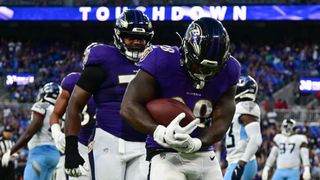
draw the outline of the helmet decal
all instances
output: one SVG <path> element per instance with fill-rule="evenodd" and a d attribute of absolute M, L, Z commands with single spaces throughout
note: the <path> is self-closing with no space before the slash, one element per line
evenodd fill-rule
<path fill-rule="evenodd" d="M 199 56 L 201 51 L 201 47 L 200 46 L 202 39 L 202 30 L 200 26 L 198 24 L 194 23 L 192 25 L 191 23 L 190 32 L 189 30 L 190 34 L 190 36 L 189 34 L 191 40 L 193 49 L 195 53 L 195 54 Z"/>
<path fill-rule="evenodd" d="M 194 21 L 189 25 L 187 29 L 184 37 L 182 41 L 181 51 L 183 55 L 182 63 L 185 68 L 190 76 L 195 82 L 195 87 L 198 87 L 200 89 L 204 87 L 206 81 L 211 79 L 223 69 L 225 63 L 229 58 L 229 46 L 230 42 L 229 40 L 227 31 L 219 21 L 213 18 L 204 17 Z"/>

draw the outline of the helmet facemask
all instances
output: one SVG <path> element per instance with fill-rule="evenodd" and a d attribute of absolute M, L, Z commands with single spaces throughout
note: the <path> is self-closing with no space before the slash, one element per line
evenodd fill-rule
<path fill-rule="evenodd" d="M 149 47 L 150 45 L 150 37 L 143 35 L 128 33 L 123 32 L 121 35 L 122 36 L 118 35 L 118 37 L 120 40 L 121 44 L 121 48 L 124 55 L 130 60 L 135 61 L 139 61 L 142 57 L 145 49 Z M 139 41 L 142 43 L 126 43 L 126 38 L 130 39 L 130 41 Z"/>
<path fill-rule="evenodd" d="M 55 104 L 57 98 L 62 91 L 62 88 L 56 83 L 51 82 L 46 84 L 39 90 L 39 92 L 37 98 L 37 100 L 41 100 L 42 101 L 47 102 L 53 105 Z"/>
<path fill-rule="evenodd" d="M 195 82 L 194 84 L 195 88 L 200 89 L 204 87 L 206 81 L 210 80 L 222 70 L 226 62 L 229 58 L 229 38 L 227 33 L 225 29 L 220 22 L 214 19 L 210 18 L 200 18 L 200 19 L 190 24 L 186 32 L 182 42 L 183 64 L 190 76 Z"/>
<path fill-rule="evenodd" d="M 285 119 L 282 124 L 281 127 L 281 133 L 286 136 L 290 136 L 295 133 L 296 122 L 292 119 Z"/>
<path fill-rule="evenodd" d="M 119 49 L 121 53 L 125 55 L 128 59 L 136 62 L 140 60 L 142 57 L 145 49 L 151 45 L 151 40 L 154 33 L 152 27 L 151 22 L 146 15 L 144 15 L 141 11 L 135 10 L 129 10 L 124 12 L 123 12 L 117 20 L 114 30 L 114 42 L 115 46 Z M 140 41 L 142 40 L 145 42 L 138 45 L 125 43 L 125 38 L 128 38 L 132 40 L 135 39 Z M 137 17 L 142 16 L 139 18 Z"/>
<path fill-rule="evenodd" d="M 197 56 L 193 53 L 189 53 L 188 48 L 184 48 L 185 50 L 184 64 L 185 64 L 191 77 L 195 80 L 206 81 L 210 79 L 220 71 L 220 66 L 219 66 L 217 61 L 208 60 L 208 59 L 199 60 L 199 57 Z"/>
<path fill-rule="evenodd" d="M 251 76 L 247 75 L 245 76 L 240 76 L 239 80 L 237 84 L 237 89 L 235 97 L 236 101 L 255 101 L 257 96 L 258 90 L 258 85 L 257 83 Z"/>

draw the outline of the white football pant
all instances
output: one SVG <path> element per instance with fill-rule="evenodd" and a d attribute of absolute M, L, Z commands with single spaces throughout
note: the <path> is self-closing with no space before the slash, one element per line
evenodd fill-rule
<path fill-rule="evenodd" d="M 147 179 L 149 163 L 146 159 L 146 151 L 144 142 L 136 142 L 126 141 L 117 137 L 97 127 L 96 132 L 94 139 L 93 150 L 95 173 L 96 180 L 101 180 L 99 179 L 108 180 L 145 180 Z"/>
<path fill-rule="evenodd" d="M 218 160 L 215 156 L 215 154 L 212 150 L 208 152 L 200 152 L 188 154 L 182 153 L 177 153 L 169 152 L 161 153 L 153 157 L 151 161 L 150 180 L 223 180 L 223 177 Z"/>

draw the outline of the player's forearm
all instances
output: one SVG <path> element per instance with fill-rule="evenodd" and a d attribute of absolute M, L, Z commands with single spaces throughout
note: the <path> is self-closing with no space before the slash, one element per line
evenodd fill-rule
<path fill-rule="evenodd" d="M 232 120 L 235 110 L 234 103 L 233 105 L 230 103 L 226 103 L 226 105 L 216 108 L 213 113 L 213 118 L 211 126 L 205 129 L 200 137 L 203 146 L 209 146 L 223 139 L 227 131 L 231 124 Z"/>
<path fill-rule="evenodd" d="M 301 147 L 300 150 L 300 155 L 302 160 L 303 166 L 310 166 L 309 153 L 309 149 L 306 147 Z"/>
<path fill-rule="evenodd" d="M 62 90 L 62 92 L 58 97 L 56 101 L 54 109 L 50 117 L 50 126 L 54 124 L 59 124 L 59 122 L 63 115 L 66 111 L 67 106 L 68 104 L 69 98 L 70 96 L 68 91 L 64 90 Z"/>
<path fill-rule="evenodd" d="M 30 140 L 33 136 L 33 133 L 31 132 L 27 129 L 19 138 L 18 140 L 11 149 L 11 154 L 13 154 L 26 145 Z"/>
<path fill-rule="evenodd" d="M 145 134 L 153 134 L 153 133 L 156 128 L 158 124 L 151 118 L 145 107 L 137 103 L 133 103 L 126 101 L 128 102 L 122 103 L 121 107 L 120 114 L 126 121 L 128 123 L 134 128 L 138 131 Z"/>
<path fill-rule="evenodd" d="M 247 142 L 247 146 L 244 153 L 240 159 L 241 160 L 246 162 L 250 161 L 250 160 L 255 154 L 259 148 L 260 144 L 259 144 L 252 140 L 249 140 L 248 144 Z"/>
<path fill-rule="evenodd" d="M 255 154 L 260 146 L 262 142 L 262 139 L 260 130 L 260 126 L 259 122 L 251 122 L 245 126 L 245 130 L 248 136 L 248 141 L 247 146 L 243 155 L 241 158 L 242 161 L 248 162 Z"/>
<path fill-rule="evenodd" d="M 277 157 L 278 149 L 276 146 L 273 146 L 268 157 L 266 161 L 265 166 L 272 167 Z"/>
<path fill-rule="evenodd" d="M 81 124 L 81 115 L 80 117 L 82 110 L 82 106 L 74 102 L 74 100 L 70 100 L 70 104 L 67 109 L 66 119 L 65 124 L 65 128 L 64 128 L 66 137 L 67 136 L 78 136 L 80 132 Z"/>
<path fill-rule="evenodd" d="M 59 124 L 59 119 L 60 119 L 59 115 L 55 112 L 53 112 L 50 117 L 50 126 L 52 126 L 54 124 Z"/>
<path fill-rule="evenodd" d="M 224 137 L 225 133 L 227 132 L 228 128 L 222 127 L 221 128 L 219 126 L 214 127 L 213 126 L 204 130 L 202 135 L 198 138 L 201 140 L 202 144 L 202 146 L 207 147 L 205 146 L 210 146 L 217 142 L 221 141 Z M 218 127 L 220 128 L 216 128 Z"/>

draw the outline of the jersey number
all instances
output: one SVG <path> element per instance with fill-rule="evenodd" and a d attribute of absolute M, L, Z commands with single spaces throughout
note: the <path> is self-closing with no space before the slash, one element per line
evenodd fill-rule
<path fill-rule="evenodd" d="M 83 109 L 82 113 L 82 117 L 81 126 L 84 126 L 88 124 L 90 120 L 90 115 L 88 113 L 88 105 L 86 105 Z"/>
<path fill-rule="evenodd" d="M 231 123 L 231 126 L 230 126 L 228 134 L 227 133 L 228 137 L 227 138 L 231 140 L 229 142 L 231 143 L 227 143 L 226 146 L 227 148 L 231 148 L 235 147 L 235 138 L 233 132 L 233 123 Z"/>
<path fill-rule="evenodd" d="M 173 48 L 167 45 L 160 45 L 160 48 L 164 51 L 170 53 L 174 53 L 175 51 Z"/>
<path fill-rule="evenodd" d="M 280 151 L 280 155 L 281 154 L 287 153 L 285 152 L 289 150 L 290 152 L 291 153 L 292 153 L 295 147 L 295 144 L 293 143 L 287 143 L 289 144 L 284 143 L 280 143 L 279 147 Z"/>
<path fill-rule="evenodd" d="M 209 100 L 205 100 L 201 99 L 202 100 L 199 100 L 194 104 L 193 113 L 195 116 L 196 117 L 202 119 L 206 119 L 210 118 L 213 110 L 212 105 L 212 104 Z M 182 98 L 180 97 L 174 97 L 173 99 L 177 100 L 185 104 L 186 104 Z"/>
<path fill-rule="evenodd" d="M 135 76 L 135 74 L 131 74 L 127 75 L 118 75 L 119 84 L 123 84 L 127 85 L 129 82 L 130 84 L 130 82 Z"/>

